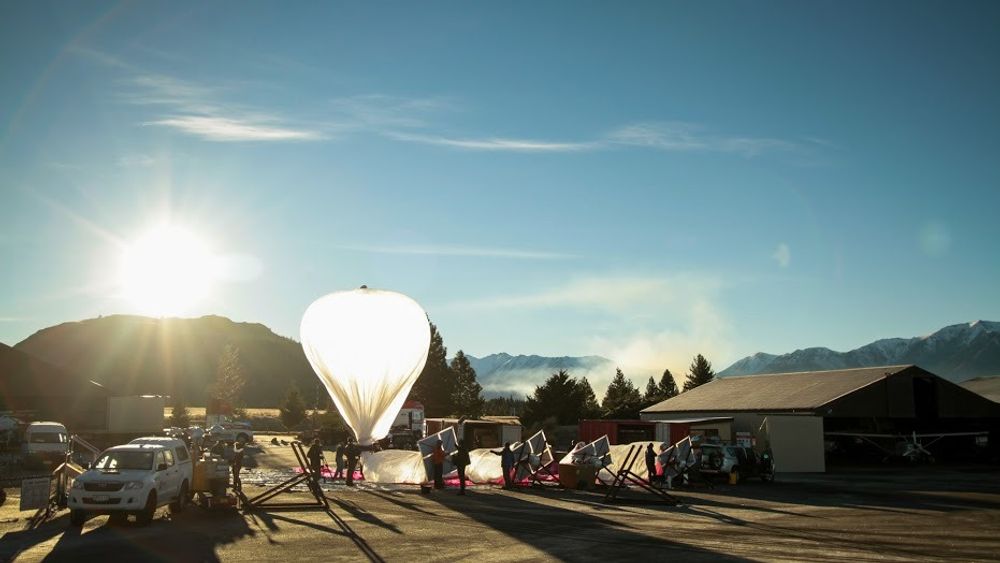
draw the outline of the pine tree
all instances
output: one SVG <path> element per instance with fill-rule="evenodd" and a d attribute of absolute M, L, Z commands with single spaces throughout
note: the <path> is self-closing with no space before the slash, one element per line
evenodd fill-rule
<path fill-rule="evenodd" d="M 299 425 L 306 417 L 306 405 L 297 386 L 290 388 L 280 409 L 280 417 L 285 426 L 290 429 Z"/>
<path fill-rule="evenodd" d="M 685 392 L 696 387 L 712 381 L 715 377 L 715 373 L 712 369 L 711 363 L 706 360 L 700 353 L 694 359 L 689 368 L 687 379 L 683 386 Z"/>
<path fill-rule="evenodd" d="M 447 363 L 447 349 L 444 345 L 443 340 L 435 325 L 431 322 L 431 341 L 427 360 L 423 370 L 411 390 L 410 397 L 422 403 L 425 409 L 425 416 L 432 417 L 448 416 L 455 413 L 455 406 L 453 400 L 455 385 L 454 377 Z"/>
<path fill-rule="evenodd" d="M 239 348 L 232 344 L 226 344 L 218 359 L 215 381 L 210 392 L 211 397 L 220 401 L 230 408 L 240 406 L 240 397 L 246 384 L 243 365 L 241 361 Z"/>
<path fill-rule="evenodd" d="M 643 404 L 647 406 L 657 403 L 661 401 L 659 389 L 653 377 L 651 375 L 646 386 L 645 392 L 643 396 Z"/>
<path fill-rule="evenodd" d="M 482 388 L 476 379 L 476 373 L 463 351 L 459 350 L 451 362 L 449 367 L 454 379 L 454 389 L 452 399 L 456 414 L 476 418 L 482 416 L 485 401 L 482 395 Z"/>
<path fill-rule="evenodd" d="M 679 393 L 675 380 L 669 369 L 665 369 L 658 385 L 658 391 L 662 401 L 677 396 Z"/>
<path fill-rule="evenodd" d="M 178 428 L 187 428 L 190 424 L 190 413 L 183 398 L 180 394 L 176 394 L 172 399 L 171 407 L 170 426 Z"/>
<path fill-rule="evenodd" d="M 576 390 L 579 396 L 575 401 L 581 405 L 580 410 L 580 418 L 588 419 L 600 417 L 601 413 L 601 408 L 597 401 L 596 396 L 586 376 L 577 381 Z"/>
<path fill-rule="evenodd" d="M 580 382 L 571 377 L 566 370 L 561 370 L 548 378 L 543 385 L 537 386 L 532 396 L 526 398 L 522 420 L 526 427 L 542 423 L 549 419 L 553 419 L 556 424 L 565 425 L 576 424 L 586 411 L 586 391 L 580 388 Z"/>
<path fill-rule="evenodd" d="M 614 419 L 637 419 L 642 405 L 642 398 L 637 388 L 624 374 L 621 369 L 617 369 L 616 374 L 609 386 L 601 405 L 605 418 Z"/>

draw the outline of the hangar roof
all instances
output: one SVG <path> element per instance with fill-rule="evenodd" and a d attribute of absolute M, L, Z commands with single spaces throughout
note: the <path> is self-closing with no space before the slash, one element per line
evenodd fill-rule
<path fill-rule="evenodd" d="M 915 367 L 911 365 L 898 365 L 854 369 L 759 375 L 723 377 L 702 385 L 644 409 L 641 413 L 728 411 L 809 411 L 817 409 L 834 400 L 893 375 Z"/>

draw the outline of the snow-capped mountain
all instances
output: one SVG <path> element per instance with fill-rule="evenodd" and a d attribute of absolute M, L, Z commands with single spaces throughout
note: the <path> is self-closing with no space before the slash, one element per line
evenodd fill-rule
<path fill-rule="evenodd" d="M 616 365 L 609 359 L 599 356 L 569 357 L 546 357 L 534 355 L 519 355 L 515 356 L 505 353 L 498 353 L 479 358 L 472 356 L 467 356 L 477 375 L 477 380 L 483 388 L 485 396 L 513 396 L 520 397 L 531 394 L 536 386 L 541 384 L 550 376 L 560 370 L 566 370 L 575 378 L 587 377 L 599 397 L 615 373 Z"/>
<path fill-rule="evenodd" d="M 892 338 L 879 340 L 847 352 L 839 352 L 820 347 L 804 349 L 781 355 L 760 353 L 741 359 L 718 374 L 722 376 L 821 370 L 905 364 L 916 364 L 938 375 L 956 382 L 975 377 L 1000 375 L 1000 323 L 982 320 L 945 327 L 927 336 L 906 339 Z"/>

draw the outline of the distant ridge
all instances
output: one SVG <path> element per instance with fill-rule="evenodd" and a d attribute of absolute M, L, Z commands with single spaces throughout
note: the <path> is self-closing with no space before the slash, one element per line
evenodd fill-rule
<path fill-rule="evenodd" d="M 758 353 L 741 359 L 718 373 L 723 376 L 827 370 L 906 364 L 915 364 L 951 381 L 960 382 L 971 378 L 1000 374 L 1000 323 L 980 320 L 945 327 L 927 336 L 910 338 L 891 338 L 879 340 L 847 352 L 838 352 L 822 347 L 807 348 L 781 355 Z"/>
<path fill-rule="evenodd" d="M 606 383 L 614 375 L 616 366 L 613 361 L 600 356 L 565 357 L 548 357 L 533 355 L 512 355 L 505 353 L 497 353 L 480 358 L 468 356 L 470 363 L 477 373 L 477 379 L 487 396 L 521 396 L 531 394 L 536 386 L 541 384 L 551 375 L 561 370 L 566 370 L 574 377 L 588 377 L 598 397 L 602 396 L 604 389 L 595 384 L 595 380 Z"/>

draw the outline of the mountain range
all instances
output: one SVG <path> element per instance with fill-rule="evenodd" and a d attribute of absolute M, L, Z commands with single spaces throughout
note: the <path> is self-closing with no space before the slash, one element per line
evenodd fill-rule
<path fill-rule="evenodd" d="M 1000 375 L 1000 323 L 980 320 L 945 327 L 927 336 L 908 338 L 892 338 L 879 340 L 847 352 L 839 352 L 821 347 L 806 348 L 780 355 L 758 353 L 739 360 L 720 372 L 718 376 L 745 375 L 869 367 L 885 365 L 916 364 L 944 378 L 957 382 L 977 377 Z"/>
<path fill-rule="evenodd" d="M 100 382 L 114 394 L 182 394 L 190 405 L 205 405 L 208 387 L 213 383 L 218 360 L 227 345 L 238 347 L 247 383 L 243 396 L 247 406 L 264 407 L 277 406 L 293 384 L 311 401 L 319 383 L 297 341 L 276 334 L 263 324 L 238 322 L 218 316 L 183 319 L 115 315 L 81 321 L 64 323 L 40 330 L 14 347 L 50 363 L 75 376 Z M 741 359 L 720 372 L 720 376 L 835 369 L 914 363 L 955 382 L 1000 374 L 1000 322 L 979 321 L 948 326 L 925 337 L 883 339 L 845 353 L 823 348 L 808 348 L 781 355 L 760 353 Z M 553 357 L 499 353 L 481 357 L 467 356 L 487 397 L 529 395 L 552 374 L 565 368 L 574 377 L 587 377 L 600 400 L 616 369 L 615 361 L 601 356 Z M 996 386 L 997 382 L 983 381 L 975 385 Z M 680 385 L 685 375 L 678 373 L 674 377 Z"/>
<path fill-rule="evenodd" d="M 531 394 L 536 386 L 541 384 L 551 375 L 561 370 L 567 370 L 574 378 L 587 377 L 599 398 L 603 392 L 595 382 L 609 382 L 615 372 L 616 364 L 611 360 L 600 356 L 566 357 L 548 357 L 533 355 L 512 355 L 505 353 L 497 353 L 480 358 L 466 355 L 477 374 L 477 380 L 483 388 L 486 397 L 514 395 L 519 398 Z"/>

